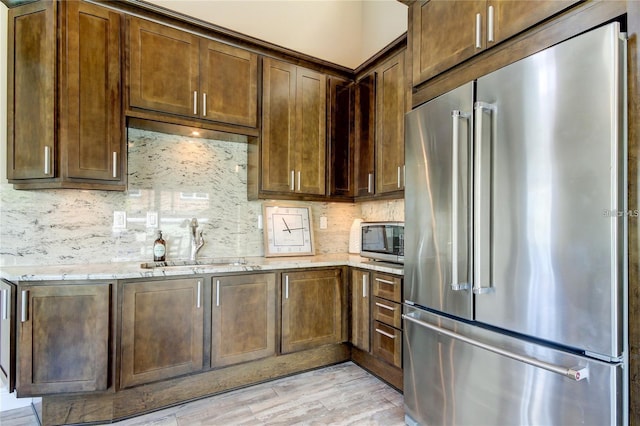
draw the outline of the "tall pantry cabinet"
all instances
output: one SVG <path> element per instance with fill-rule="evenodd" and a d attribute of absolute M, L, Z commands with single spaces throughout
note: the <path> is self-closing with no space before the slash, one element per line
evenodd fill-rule
<path fill-rule="evenodd" d="M 53 188 L 110 189 L 123 190 L 126 185 L 126 155 L 121 95 L 122 86 L 121 79 L 121 14 L 93 4 L 79 1 L 68 2 L 38 1 L 9 9 L 8 56 L 8 135 L 7 170 L 9 182 L 14 184 L 16 189 Z"/>

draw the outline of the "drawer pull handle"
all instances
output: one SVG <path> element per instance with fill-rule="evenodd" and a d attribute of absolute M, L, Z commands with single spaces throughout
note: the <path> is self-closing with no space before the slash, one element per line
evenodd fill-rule
<path fill-rule="evenodd" d="M 380 329 L 376 328 L 375 331 L 382 335 L 383 335 L 389 338 L 394 339 L 396 338 L 396 336 L 386 332 Z"/>
<path fill-rule="evenodd" d="M 396 309 L 397 308 L 393 307 L 377 302 L 376 301 L 375 305 L 384 309 L 390 310 L 391 311 L 395 311 Z"/>
<path fill-rule="evenodd" d="M 383 279 L 379 278 L 375 278 L 376 281 L 379 282 L 386 284 L 393 285 L 397 284 L 393 281 Z"/>

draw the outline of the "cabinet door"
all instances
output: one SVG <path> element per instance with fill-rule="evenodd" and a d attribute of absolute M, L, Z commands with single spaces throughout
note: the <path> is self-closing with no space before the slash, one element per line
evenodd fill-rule
<path fill-rule="evenodd" d="M 89 3 L 77 2 L 66 2 L 67 11 L 66 15 L 67 35 L 62 70 L 66 71 L 60 79 L 66 83 L 66 101 L 62 105 L 66 126 L 63 143 L 68 147 L 68 176 L 74 178 L 82 178 L 120 181 L 123 176 L 123 161 L 121 148 L 124 140 L 124 127 L 122 121 L 121 96 L 121 44 L 120 35 L 121 15 L 104 8 Z"/>
<path fill-rule="evenodd" d="M 376 73 L 371 73 L 356 83 L 355 96 L 356 118 L 355 143 L 355 174 L 356 196 L 369 196 L 374 194 L 375 190 L 375 120 L 376 116 L 375 111 L 376 106 L 375 97 Z"/>
<path fill-rule="evenodd" d="M 9 180 L 44 178 L 53 178 L 56 172 L 55 156 L 55 109 L 56 13 L 58 2 L 44 1 L 9 9 L 8 30 L 8 85 L 7 89 L 8 103 L 8 133 L 7 172 Z"/>
<path fill-rule="evenodd" d="M 61 393 L 98 391 L 107 389 L 109 372 L 109 343 L 111 316 L 111 284 L 92 283 L 84 285 L 19 286 L 19 298 L 18 351 L 17 355 L 19 364 L 16 388 L 20 397 Z"/>
<path fill-rule="evenodd" d="M 281 352 L 286 353 L 298 351 L 315 347 L 326 344 L 343 342 L 342 319 L 342 306 L 343 302 L 341 272 L 338 268 L 334 270 L 306 271 L 284 273 L 282 279 L 282 321 Z"/>
<path fill-rule="evenodd" d="M 373 321 L 372 351 L 373 355 L 399 368 L 402 368 L 402 331 L 377 321 Z"/>
<path fill-rule="evenodd" d="M 417 2 L 412 5 L 413 45 L 413 82 L 414 86 L 469 58 L 485 47 L 484 37 L 486 0 L 431 0 Z M 480 13 L 480 27 L 476 31 L 477 17 Z"/>
<path fill-rule="evenodd" d="M 173 377 L 201 370 L 203 366 L 203 321 L 204 317 L 202 300 L 203 278 L 139 282 L 124 282 L 123 289 L 121 334 L 121 356 L 120 389 L 140 384 Z"/>
<path fill-rule="evenodd" d="M 276 311 L 275 274 L 252 274 L 247 275 L 214 278 L 212 313 L 212 334 L 211 367 L 217 367 L 239 363 L 275 355 L 275 317 Z"/>
<path fill-rule="evenodd" d="M 257 127 L 257 76 L 258 58 L 256 54 L 211 40 L 202 39 L 200 43 L 200 89 L 202 93 L 202 108 L 200 114 L 201 118 L 228 123 L 252 127 Z"/>
<path fill-rule="evenodd" d="M 329 83 L 330 92 L 329 97 L 329 103 L 330 113 L 327 126 L 329 133 L 330 165 L 329 169 L 330 177 L 330 196 L 353 196 L 353 175 L 354 157 L 353 134 L 353 117 L 354 113 L 353 100 L 354 84 L 338 78 L 330 78 Z"/>
<path fill-rule="evenodd" d="M 198 90 L 199 56 L 199 38 L 189 33 L 148 21 L 128 16 L 129 36 L 129 106 L 186 116 L 193 116 L 198 114 L 200 106 Z"/>
<path fill-rule="evenodd" d="M 8 388 L 9 393 L 13 392 L 15 388 L 15 348 L 16 344 L 15 335 L 16 314 L 15 307 L 15 286 L 5 281 L 0 281 L 0 379 Z"/>
<path fill-rule="evenodd" d="M 404 185 L 404 117 L 406 106 L 405 102 L 404 51 L 387 60 L 380 68 L 378 73 L 376 97 L 377 106 L 376 115 L 376 194 L 382 194 L 402 190 Z"/>
<path fill-rule="evenodd" d="M 488 47 L 493 43 L 500 42 L 516 34 L 561 11 L 578 1 L 576 0 L 549 0 L 527 1 L 505 0 L 487 0 L 487 8 L 493 7 L 494 21 L 493 37 L 495 41 L 491 42 L 490 35 L 490 30 L 488 30 Z"/>
<path fill-rule="evenodd" d="M 364 351 L 369 352 L 370 348 L 370 303 L 371 299 L 370 282 L 370 276 L 369 272 L 355 269 L 351 270 L 351 312 L 352 316 L 351 331 L 351 341 L 354 346 Z"/>
<path fill-rule="evenodd" d="M 261 162 L 261 187 L 262 191 L 293 192 L 295 172 L 294 168 L 295 154 L 293 147 L 295 134 L 296 76 L 296 66 L 269 58 L 265 58 L 263 62 L 263 106 Z"/>
<path fill-rule="evenodd" d="M 300 193 L 322 195 L 326 194 L 326 75 L 303 68 L 297 66 L 296 108 L 295 169 L 295 191 Z"/>

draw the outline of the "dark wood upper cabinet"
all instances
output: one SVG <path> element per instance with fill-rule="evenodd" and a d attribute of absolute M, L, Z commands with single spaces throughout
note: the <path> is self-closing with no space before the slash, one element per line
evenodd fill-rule
<path fill-rule="evenodd" d="M 375 189 L 376 194 L 385 194 L 397 192 L 401 195 L 404 188 L 404 116 L 406 109 L 405 69 L 404 60 L 405 52 L 401 51 L 386 61 L 378 68 L 376 98 L 376 156 Z"/>
<path fill-rule="evenodd" d="M 375 100 L 376 74 L 372 72 L 357 82 L 355 89 L 355 154 L 354 176 L 355 184 L 355 193 L 356 197 L 363 197 L 375 195 L 375 120 L 376 116 L 375 112 L 376 104 Z"/>
<path fill-rule="evenodd" d="M 135 17 L 127 17 L 129 36 L 129 81 L 128 113 L 135 116 L 138 109 L 153 113 L 175 115 L 194 120 L 212 121 L 255 128 L 257 124 L 257 100 L 258 58 L 255 53 L 191 34 L 185 31 Z M 171 121 L 170 116 L 164 115 L 162 119 Z"/>
<path fill-rule="evenodd" d="M 491 47 L 560 12 L 578 1 L 576 0 L 552 0 L 528 1 L 506 0 L 421 0 L 411 4 L 412 33 L 408 35 L 413 38 L 413 85 L 415 86 Z"/>
<path fill-rule="evenodd" d="M 9 9 L 8 112 L 8 179 L 18 189 L 55 188 L 105 189 L 124 190 L 126 182 L 126 158 L 124 146 L 124 122 L 121 105 L 121 14 L 91 3 L 40 1 Z"/>
<path fill-rule="evenodd" d="M 188 279 L 170 279 L 158 281 L 131 281 L 122 284 L 122 305 L 120 361 L 120 389 L 132 386 L 178 376 L 202 370 L 204 350 L 203 332 L 204 310 L 203 298 L 204 282 L 203 278 L 192 278 Z"/>
<path fill-rule="evenodd" d="M 329 173 L 330 197 L 353 197 L 354 193 L 354 124 L 354 84 L 350 81 L 333 77 L 329 77 L 329 111 L 327 128 L 329 137 L 328 143 L 329 155 Z"/>
<path fill-rule="evenodd" d="M 282 319 L 281 352 L 286 353 L 308 349 L 326 344 L 337 343 L 344 341 L 343 319 L 344 297 L 343 292 L 344 286 L 340 269 L 300 271 L 284 273 L 282 277 Z"/>
<path fill-rule="evenodd" d="M 220 367 L 276 355 L 276 297 L 275 274 L 251 274 L 246 275 L 219 277 L 213 277 L 212 330 L 211 367 Z"/>
<path fill-rule="evenodd" d="M 326 192 L 326 75 L 278 60 L 266 58 L 263 61 L 263 107 L 262 134 L 260 156 L 260 195 L 267 197 L 283 194 L 294 198 L 299 195 L 317 195 L 324 196 Z"/>
<path fill-rule="evenodd" d="M 109 377 L 111 306 L 111 283 L 92 283 L 73 285 L 19 285 L 18 290 L 18 305 L 20 309 L 18 313 L 18 372 L 16 388 L 19 397 L 75 392 L 85 392 L 106 390 L 109 384 Z"/>

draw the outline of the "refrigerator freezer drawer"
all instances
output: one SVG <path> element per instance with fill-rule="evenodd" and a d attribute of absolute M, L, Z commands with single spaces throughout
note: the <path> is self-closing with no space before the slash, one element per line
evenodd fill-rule
<path fill-rule="evenodd" d="M 412 420 L 423 425 L 509 424 L 528 425 L 554 424 L 613 425 L 625 423 L 622 364 L 610 364 L 529 342 L 405 306 L 404 325 L 404 367 L 405 411 Z"/>

